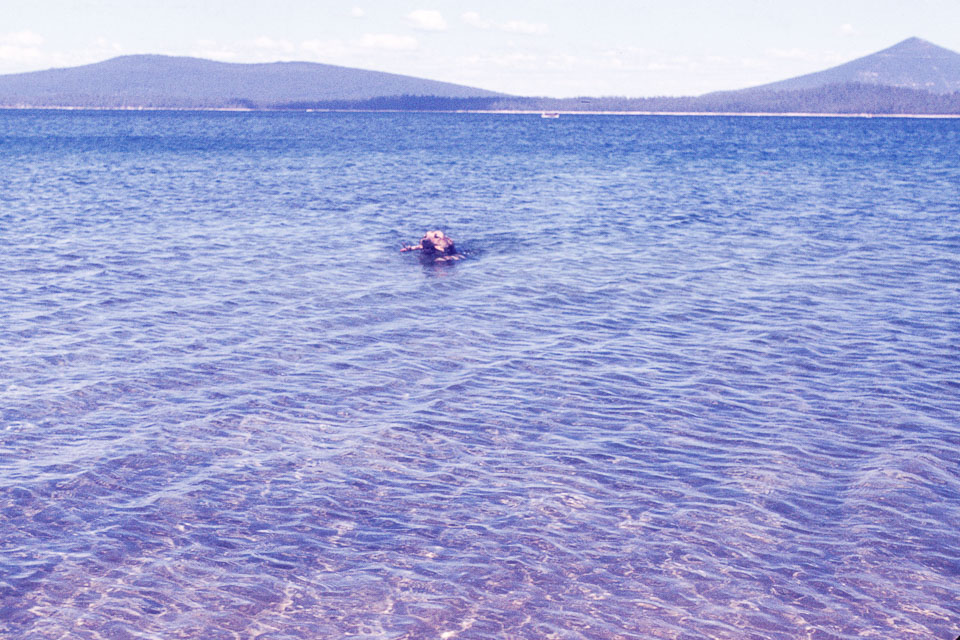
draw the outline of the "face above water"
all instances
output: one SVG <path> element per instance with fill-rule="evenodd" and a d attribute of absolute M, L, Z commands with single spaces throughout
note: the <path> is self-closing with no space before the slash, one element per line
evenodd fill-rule
<path fill-rule="evenodd" d="M 442 253 L 452 253 L 454 244 L 452 240 L 439 230 L 434 230 L 426 233 L 421 240 L 421 245 L 425 251 L 434 251 Z"/>

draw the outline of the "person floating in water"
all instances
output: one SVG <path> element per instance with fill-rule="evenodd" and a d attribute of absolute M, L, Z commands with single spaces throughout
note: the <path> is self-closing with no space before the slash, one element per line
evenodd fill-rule
<path fill-rule="evenodd" d="M 445 235 L 443 231 L 436 230 L 426 232 L 418 244 L 414 246 L 404 246 L 400 252 L 420 250 L 422 252 L 420 256 L 422 260 L 429 262 L 444 262 L 461 259 L 462 255 L 458 254 L 455 247 L 453 239 Z"/>

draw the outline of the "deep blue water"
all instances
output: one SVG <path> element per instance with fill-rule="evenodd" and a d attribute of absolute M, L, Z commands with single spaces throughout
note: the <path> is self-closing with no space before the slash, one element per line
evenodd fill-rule
<path fill-rule="evenodd" d="M 956 638 L 960 630 L 960 120 L 564 116 L 555 121 L 520 115 L 134 113 L 5 111 L 0 123 L 0 637 L 122 639 L 504 638 L 621 639 L 676 638 Z M 450 265 L 428 266 L 397 249 L 435 227 L 454 237 L 465 258 Z"/>

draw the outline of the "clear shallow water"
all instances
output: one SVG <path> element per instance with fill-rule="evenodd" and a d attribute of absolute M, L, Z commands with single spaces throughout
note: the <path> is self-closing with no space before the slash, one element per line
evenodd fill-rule
<path fill-rule="evenodd" d="M 0 112 L 0 636 L 14 638 L 954 638 L 960 627 L 960 120 L 565 117 L 551 122 L 531 116 Z M 425 266 L 397 249 L 432 227 L 446 229 L 467 257 L 451 266 Z"/>

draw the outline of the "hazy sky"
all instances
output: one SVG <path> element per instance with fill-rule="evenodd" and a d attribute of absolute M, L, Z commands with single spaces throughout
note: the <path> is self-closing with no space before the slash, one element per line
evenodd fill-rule
<path fill-rule="evenodd" d="M 0 24 L 0 74 L 92 63 L 123 54 L 152 53 L 195 56 L 233 62 L 303 60 L 405 74 L 523 95 L 569 96 L 584 95 L 695 95 L 714 90 L 742 88 L 820 70 L 887 47 L 914 35 L 960 52 L 960 0 L 419 0 L 3 0 Z"/>

